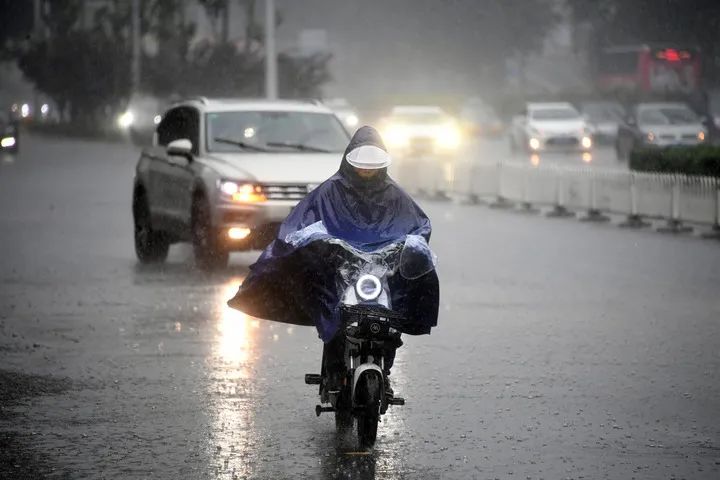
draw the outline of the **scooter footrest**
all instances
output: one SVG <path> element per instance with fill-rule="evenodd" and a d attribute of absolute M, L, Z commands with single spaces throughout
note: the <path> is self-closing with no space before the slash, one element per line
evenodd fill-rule
<path fill-rule="evenodd" d="M 322 378 L 323 377 L 319 374 L 305 374 L 305 383 L 309 385 L 317 385 L 321 384 Z"/>
<path fill-rule="evenodd" d="M 319 417 L 321 413 L 328 412 L 334 412 L 336 408 L 330 407 L 324 407 L 320 405 L 316 405 L 315 412 L 316 410 L 316 416 L 318 416 Z"/>
<path fill-rule="evenodd" d="M 388 403 L 391 405 L 396 405 L 400 406 L 405 405 L 405 399 L 401 397 L 394 397 L 390 399 L 389 399 Z"/>

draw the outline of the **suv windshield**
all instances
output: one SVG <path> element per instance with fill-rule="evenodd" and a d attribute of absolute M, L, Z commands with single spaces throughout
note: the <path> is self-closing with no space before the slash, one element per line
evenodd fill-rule
<path fill-rule="evenodd" d="M 576 119 L 580 116 L 578 112 L 569 108 L 544 108 L 540 109 L 531 110 L 531 118 L 535 120 L 569 120 Z"/>
<path fill-rule="evenodd" d="M 639 122 L 648 125 L 681 125 L 698 123 L 698 117 L 693 111 L 686 107 L 661 107 L 644 109 L 640 113 L 639 118 Z"/>
<path fill-rule="evenodd" d="M 345 130 L 334 115 L 325 113 L 273 111 L 208 112 L 206 119 L 207 150 L 213 152 L 262 151 L 294 151 L 309 152 L 316 151 L 343 152 L 347 145 L 349 139 Z"/>

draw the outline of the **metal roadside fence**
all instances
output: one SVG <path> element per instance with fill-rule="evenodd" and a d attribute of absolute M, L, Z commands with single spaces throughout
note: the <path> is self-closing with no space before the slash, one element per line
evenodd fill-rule
<path fill-rule="evenodd" d="M 625 215 L 626 219 L 620 226 L 639 228 L 651 225 L 645 219 L 665 219 L 667 224 L 657 230 L 677 233 L 693 230 L 686 223 L 711 226 L 704 236 L 720 238 L 720 179 L 710 177 L 632 172 L 624 170 L 566 166 L 544 166 L 513 162 L 482 163 L 466 161 L 441 161 L 431 158 L 418 160 L 401 160 L 392 172 L 399 183 L 410 191 L 439 198 L 460 197 L 472 202 L 487 200 L 495 207 L 518 208 L 532 212 L 538 207 L 549 207 L 549 216 L 569 216 L 578 211 L 587 212 L 581 219 L 591 221 L 608 221 L 607 213 Z"/>

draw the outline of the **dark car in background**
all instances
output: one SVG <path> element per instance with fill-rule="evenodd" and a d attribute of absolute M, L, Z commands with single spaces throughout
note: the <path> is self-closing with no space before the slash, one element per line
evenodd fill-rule
<path fill-rule="evenodd" d="M 665 103 L 640 103 L 631 109 L 624 123 L 619 126 L 615 147 L 618 161 L 629 161 L 630 154 L 634 149 L 643 147 L 692 146 L 706 143 L 708 132 L 702 118 L 695 113 L 687 104 L 679 102 L 669 102 Z"/>
<path fill-rule="evenodd" d="M 496 137 L 504 133 L 504 125 L 493 108 L 485 103 L 481 99 L 471 98 L 461 108 L 459 117 L 460 123 L 465 133 L 469 135 L 477 136 Z"/>
<path fill-rule="evenodd" d="M 0 151 L 13 153 L 17 153 L 19 149 L 19 131 L 17 122 L 13 121 L 7 113 L 0 112 Z"/>
<path fill-rule="evenodd" d="M 163 112 L 168 107 L 168 102 L 162 99 L 149 95 L 138 94 L 132 96 L 128 102 L 126 109 L 118 115 L 116 120 L 117 126 L 121 131 L 126 133 L 131 141 L 136 145 L 145 146 L 152 144 L 154 132 L 157 126 L 161 121 Z"/>
<path fill-rule="evenodd" d="M 622 123 L 626 115 L 625 110 L 620 103 L 608 101 L 593 101 L 580 103 L 580 111 L 585 118 L 593 134 L 593 138 L 596 145 L 601 144 L 610 145 L 614 144 L 618 131 L 618 127 Z"/>
<path fill-rule="evenodd" d="M 353 134 L 358 127 L 360 119 L 357 111 L 345 98 L 332 98 L 328 99 L 324 99 L 320 102 L 330 109 L 336 115 L 348 132 L 348 133 Z"/>

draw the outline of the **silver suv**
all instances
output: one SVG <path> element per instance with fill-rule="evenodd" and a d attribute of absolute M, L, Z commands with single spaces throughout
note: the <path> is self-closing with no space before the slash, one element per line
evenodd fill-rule
<path fill-rule="evenodd" d="M 315 186 L 336 172 L 349 137 L 338 118 L 328 109 L 320 104 L 305 102 L 197 98 L 176 104 L 165 113 L 155 132 L 154 146 L 143 151 L 137 164 L 133 190 L 133 210 L 136 254 L 141 263 L 163 262 L 166 258 L 169 246 L 177 242 L 192 242 L 197 263 L 203 268 L 215 268 L 227 265 L 229 251 L 263 249 L 275 236 L 280 224 L 296 204 Z"/>

